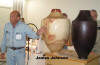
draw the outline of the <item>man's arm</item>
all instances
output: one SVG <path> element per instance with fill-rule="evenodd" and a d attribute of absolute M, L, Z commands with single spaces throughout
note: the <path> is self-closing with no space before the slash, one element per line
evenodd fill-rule
<path fill-rule="evenodd" d="M 4 30 L 3 39 L 1 45 L 1 56 L 4 60 L 5 56 L 6 46 L 6 26 L 5 24 Z"/>
<path fill-rule="evenodd" d="M 37 33 L 33 31 L 32 30 L 32 29 L 27 25 L 26 24 L 25 31 L 28 37 L 35 39 L 38 39 L 39 38 L 39 34 L 38 36 Z"/>
<path fill-rule="evenodd" d="M 1 52 L 4 53 L 5 53 L 6 47 L 6 25 L 5 25 L 4 29 L 3 40 L 2 38 L 1 48 Z"/>
<path fill-rule="evenodd" d="M 34 39 L 37 39 L 41 36 L 38 36 L 46 32 L 46 27 L 44 27 L 44 26 L 40 28 L 37 32 L 33 32 L 31 28 L 28 27 L 30 26 L 26 26 L 26 28 L 25 28 L 27 36 Z"/>

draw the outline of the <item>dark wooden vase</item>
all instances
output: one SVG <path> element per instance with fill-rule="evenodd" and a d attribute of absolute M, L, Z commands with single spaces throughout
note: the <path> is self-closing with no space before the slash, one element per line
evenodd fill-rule
<path fill-rule="evenodd" d="M 82 59 L 87 59 L 89 54 L 91 51 L 94 45 L 96 40 L 97 28 L 96 29 L 97 25 L 97 22 L 93 20 L 90 14 L 90 11 L 88 10 L 81 10 L 78 16 L 72 23 L 72 41 L 75 49 L 77 53 L 79 58 Z"/>

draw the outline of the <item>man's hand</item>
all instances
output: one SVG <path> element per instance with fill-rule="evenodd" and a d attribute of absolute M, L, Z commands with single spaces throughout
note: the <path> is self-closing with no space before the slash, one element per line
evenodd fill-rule
<path fill-rule="evenodd" d="M 5 53 L 1 53 L 0 55 L 1 59 L 5 59 Z"/>
<path fill-rule="evenodd" d="M 91 53 L 90 51 L 90 54 L 96 56 L 96 53 L 92 51 Z"/>
<path fill-rule="evenodd" d="M 42 27 L 37 31 L 37 35 L 40 35 L 46 32 L 46 27 Z"/>

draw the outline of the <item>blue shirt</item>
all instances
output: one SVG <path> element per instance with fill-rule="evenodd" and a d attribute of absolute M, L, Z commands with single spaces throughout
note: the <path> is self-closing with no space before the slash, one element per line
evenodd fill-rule
<path fill-rule="evenodd" d="M 27 25 L 22 22 L 19 21 L 16 25 L 15 29 L 9 21 L 6 25 L 5 23 L 4 34 L 3 39 L 1 45 L 1 49 L 2 53 L 4 53 L 6 49 L 6 47 L 25 47 L 26 43 L 26 35 L 29 37 L 34 39 L 39 38 L 38 34 L 37 36 L 35 32 L 33 32 L 31 28 Z"/>

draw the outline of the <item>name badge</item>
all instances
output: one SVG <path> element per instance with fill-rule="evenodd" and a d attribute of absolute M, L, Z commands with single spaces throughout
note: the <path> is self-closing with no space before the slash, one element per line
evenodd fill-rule
<path fill-rule="evenodd" d="M 16 33 L 16 40 L 21 40 L 22 39 L 22 35 L 20 33 Z"/>

